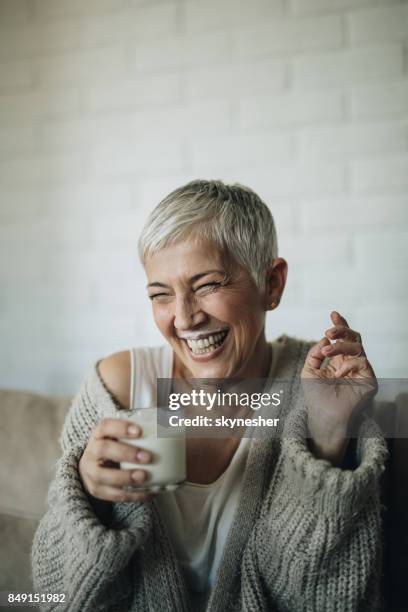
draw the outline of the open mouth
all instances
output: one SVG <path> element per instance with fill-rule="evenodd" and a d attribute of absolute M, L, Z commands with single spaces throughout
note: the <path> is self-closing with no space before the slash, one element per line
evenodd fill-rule
<path fill-rule="evenodd" d="M 230 330 L 226 329 L 219 332 L 202 336 L 198 339 L 185 339 L 185 343 L 186 342 L 191 352 L 195 355 L 205 354 L 209 354 L 216 351 L 224 343 L 227 336 Z"/>

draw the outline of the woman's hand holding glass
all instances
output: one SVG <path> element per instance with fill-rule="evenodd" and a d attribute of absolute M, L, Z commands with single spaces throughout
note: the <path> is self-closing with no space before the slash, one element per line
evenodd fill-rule
<path fill-rule="evenodd" d="M 350 427 L 355 417 L 360 413 L 361 409 L 377 392 L 378 384 L 373 369 L 366 356 L 360 334 L 349 327 L 347 322 L 338 312 L 331 312 L 331 318 L 334 326 L 325 332 L 325 337 L 312 347 L 307 356 L 301 375 L 308 413 L 308 427 L 311 438 L 311 449 L 317 457 L 329 460 L 334 466 L 341 466 L 348 443 Z M 331 344 L 331 340 L 336 342 Z"/>
<path fill-rule="evenodd" d="M 86 491 L 93 497 L 111 502 L 142 501 L 151 496 L 152 492 L 144 491 L 131 491 L 132 488 L 143 485 L 147 477 L 146 471 L 141 469 L 133 470 L 119 469 L 119 464 L 123 462 L 149 464 L 152 458 L 149 452 L 119 441 L 118 438 L 138 438 L 142 433 L 141 428 L 131 421 L 109 418 L 104 418 L 98 422 L 91 435 L 79 463 L 79 473 Z"/>

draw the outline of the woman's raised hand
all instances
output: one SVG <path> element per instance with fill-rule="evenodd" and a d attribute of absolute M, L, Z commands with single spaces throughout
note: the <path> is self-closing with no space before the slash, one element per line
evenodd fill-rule
<path fill-rule="evenodd" d="M 129 438 L 134 439 L 140 436 L 141 428 L 133 422 L 121 419 L 105 418 L 98 422 L 91 435 L 79 463 L 79 473 L 86 491 L 92 496 L 99 499 L 115 502 L 126 502 L 143 501 L 153 494 L 147 491 L 133 491 L 129 488 L 143 485 L 147 476 L 145 470 L 138 469 L 134 470 L 124 469 L 119 469 L 119 462 L 148 464 L 151 460 L 151 456 L 149 452 L 119 441 L 120 438 Z"/>
<path fill-rule="evenodd" d="M 374 372 L 366 356 L 359 333 L 350 328 L 346 320 L 337 312 L 333 311 L 330 315 L 334 326 L 326 331 L 324 337 L 309 350 L 301 375 L 308 413 L 308 426 L 311 437 L 311 448 L 317 457 L 327 459 L 337 466 L 341 466 L 348 441 L 348 434 L 352 421 L 359 411 L 377 392 L 378 386 Z M 331 344 L 331 340 L 336 342 Z"/>

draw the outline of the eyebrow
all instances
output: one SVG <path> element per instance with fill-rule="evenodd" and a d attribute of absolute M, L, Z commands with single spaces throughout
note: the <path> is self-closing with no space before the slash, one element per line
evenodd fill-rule
<path fill-rule="evenodd" d="M 225 275 L 225 270 L 213 269 L 200 273 L 199 273 L 193 276 L 189 279 L 191 282 L 195 282 L 201 278 L 212 273 L 217 273 Z M 159 282 L 152 282 L 154 283 L 150 283 L 146 286 L 147 290 L 150 287 L 169 288 L 169 286 L 163 283 Z"/>

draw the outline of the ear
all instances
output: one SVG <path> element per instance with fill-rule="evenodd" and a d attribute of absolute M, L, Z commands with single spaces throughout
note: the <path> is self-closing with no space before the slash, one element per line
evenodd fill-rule
<path fill-rule="evenodd" d="M 265 310 L 272 310 L 278 307 L 280 301 L 285 287 L 288 269 L 288 263 L 282 258 L 275 258 L 272 263 L 267 273 L 267 281 L 265 293 Z"/>

